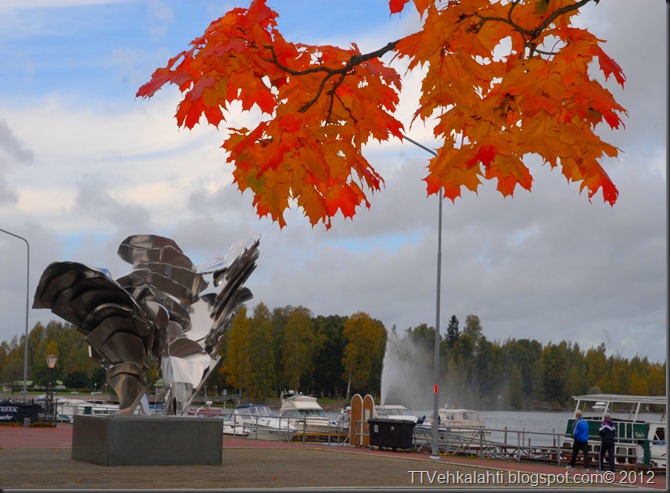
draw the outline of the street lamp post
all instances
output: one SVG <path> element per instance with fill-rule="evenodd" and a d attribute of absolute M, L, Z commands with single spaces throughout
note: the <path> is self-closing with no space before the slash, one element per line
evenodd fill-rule
<path fill-rule="evenodd" d="M 433 418 L 431 428 L 432 433 L 431 456 L 429 458 L 439 460 L 439 446 L 438 442 L 439 434 L 439 371 L 440 365 L 439 361 L 440 357 L 440 309 L 441 287 L 441 269 L 442 231 L 442 208 L 443 196 L 442 187 L 440 187 L 439 196 L 438 233 L 436 297 L 436 317 L 434 347 L 434 365 L 433 378 L 434 382 L 433 393 Z M 403 136 L 404 139 L 425 150 L 436 157 L 438 156 L 437 152 L 421 144 L 406 136 Z"/>
<path fill-rule="evenodd" d="M 46 407 L 47 421 L 52 425 L 56 425 L 56 407 L 54 401 L 54 382 L 53 373 L 57 360 L 57 356 L 53 355 L 47 355 L 46 358 L 47 366 L 49 371 L 48 376 L 46 399 Z"/>
<path fill-rule="evenodd" d="M 24 402 L 26 399 L 27 394 L 28 358 L 28 330 L 29 308 L 29 280 L 30 250 L 29 242 L 23 237 L 0 228 L 0 231 L 16 238 L 20 239 L 25 242 L 27 250 L 26 279 L 26 295 L 25 318 L 25 328 L 24 351 L 23 385 L 22 392 Z"/>

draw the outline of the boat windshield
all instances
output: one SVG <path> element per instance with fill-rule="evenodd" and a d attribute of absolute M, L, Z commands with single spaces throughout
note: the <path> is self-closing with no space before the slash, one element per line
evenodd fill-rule
<path fill-rule="evenodd" d="M 264 416 L 271 416 L 274 414 L 269 406 L 262 405 L 264 406 L 254 406 L 254 411 L 253 411 L 255 415 Z"/>
<path fill-rule="evenodd" d="M 282 417 L 299 418 L 308 417 L 306 418 L 315 417 L 326 417 L 323 409 L 291 409 L 281 412 Z"/>
<path fill-rule="evenodd" d="M 303 410 L 300 410 L 300 414 L 303 416 L 308 417 L 325 417 L 325 412 L 321 409 L 307 409 Z"/>
<path fill-rule="evenodd" d="M 241 415 L 252 416 L 271 416 L 272 412 L 269 406 L 261 405 L 256 406 L 252 406 L 240 408 L 236 408 L 235 412 Z"/>

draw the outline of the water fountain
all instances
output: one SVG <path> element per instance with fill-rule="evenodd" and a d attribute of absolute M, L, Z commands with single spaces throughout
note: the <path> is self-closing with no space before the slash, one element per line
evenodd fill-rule
<path fill-rule="evenodd" d="M 432 353 L 424 348 L 420 347 L 408 336 L 401 337 L 394 331 L 389 333 L 386 345 L 381 382 L 381 404 L 401 404 L 412 410 L 431 409 L 433 400 L 433 383 L 432 379 L 433 363 Z"/>

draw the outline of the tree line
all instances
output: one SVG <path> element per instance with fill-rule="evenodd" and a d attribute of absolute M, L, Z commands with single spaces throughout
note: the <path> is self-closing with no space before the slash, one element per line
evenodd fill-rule
<path fill-rule="evenodd" d="M 220 350 L 221 360 L 216 371 L 206 383 L 209 395 L 220 395 L 225 391 L 259 401 L 278 396 L 282 389 L 291 389 L 314 395 L 348 400 L 355 393 L 372 394 L 378 402 L 381 396 L 382 374 L 387 343 L 391 339 L 405 348 L 413 348 L 411 359 L 405 363 L 414 369 L 425 367 L 425 375 L 432 375 L 435 338 L 435 328 L 425 324 L 400 331 L 394 326 L 389 330 L 379 321 L 362 312 L 347 316 L 314 316 L 308 308 L 288 306 L 271 310 L 261 302 L 250 313 L 245 306 L 237 314 L 226 332 Z M 440 403 L 484 409 L 521 409 L 560 408 L 571 405 L 571 396 L 589 393 L 606 393 L 644 395 L 666 395 L 666 363 L 649 362 L 646 357 L 636 356 L 630 360 L 617 355 L 607 356 L 605 343 L 585 351 L 576 343 L 563 341 L 544 345 L 535 340 L 510 338 L 502 341 L 488 341 L 478 315 L 468 315 L 461 331 L 459 319 L 453 314 L 444 334 L 440 334 Z M 28 373 L 31 386 L 38 388 L 47 384 L 48 374 L 45 357 L 55 353 L 59 358 L 53 376 L 71 390 L 105 390 L 105 370 L 90 357 L 84 336 L 68 323 L 53 321 L 45 325 L 37 323 L 28 335 Z M 10 341 L 0 342 L 0 381 L 5 387 L 23 380 L 24 336 L 16 336 Z M 151 368 L 149 376 L 152 387 L 160 377 L 157 368 Z M 429 379 L 426 383 L 432 388 L 433 381 Z"/>

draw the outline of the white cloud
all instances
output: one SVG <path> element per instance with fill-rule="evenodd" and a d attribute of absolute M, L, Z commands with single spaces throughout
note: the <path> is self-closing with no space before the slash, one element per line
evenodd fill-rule
<path fill-rule="evenodd" d="M 175 87 L 166 88 L 150 100 L 134 99 L 134 91 L 125 102 L 106 100 L 104 92 L 81 99 L 66 86 L 49 87 L 48 96 L 22 94 L 0 100 L 0 113 L 10 132 L 33 157 L 31 166 L 0 164 L 5 193 L 16 193 L 16 202 L 0 206 L 0 226 L 27 238 L 31 246 L 31 292 L 44 268 L 54 260 L 73 260 L 109 268 L 118 276 L 129 269 L 115 254 L 119 243 L 129 234 L 149 232 L 173 237 L 196 264 L 225 252 L 234 242 L 261 232 L 259 266 L 247 283 L 255 295 L 250 305 L 262 301 L 271 307 L 302 305 L 321 315 L 349 315 L 359 310 L 400 329 L 435 322 L 438 203 L 436 196 L 427 197 L 423 179 L 430 154 L 407 142 L 372 143 L 365 155 L 387 181 L 383 190 L 370 197 L 371 209 L 359 209 L 354 221 L 337 218 L 331 231 L 311 227 L 299 209 L 287 212 L 288 226 L 282 230 L 268 219 L 256 217 L 249 194 L 241 194 L 231 183 L 231 169 L 221 148 L 224 134 L 203 124 L 191 131 L 177 129 L 173 118 L 179 94 Z M 630 111 L 625 130 L 606 133 L 606 138 L 624 151 L 618 159 L 603 163 L 621 193 L 615 207 L 604 204 L 599 193 L 591 204 L 576 184 L 568 184 L 559 171 L 528 162 L 535 179 L 532 194 L 519 189 L 513 198 L 503 198 L 492 183 L 483 184 L 478 195 L 464 191 L 461 200 L 443 202 L 442 283 L 441 328 L 453 313 L 462 321 L 469 314 L 479 315 L 488 339 L 531 338 L 544 342 L 577 341 L 584 350 L 605 341 L 609 354 L 644 355 L 655 361 L 665 359 L 667 322 L 666 127 L 667 48 L 651 41 L 665 31 L 665 8 L 644 0 L 634 9 L 629 2 L 601 2 L 589 18 L 608 40 L 607 52 L 621 64 L 628 77 L 626 90 L 615 94 Z M 22 333 L 25 286 L 25 253 L 19 240 L 0 234 L 0 311 L 7 317 L 0 329 L 0 341 Z M 133 88 L 147 80 L 152 70 L 170 56 L 137 48 L 120 49 L 112 57 L 120 79 Z M 411 119 L 420 83 L 414 74 L 405 80 L 400 118 L 406 123 Z M 437 147 L 429 127 L 417 121 L 407 135 L 430 147 Z M 346 40 L 377 49 L 385 34 Z M 31 323 L 51 317 L 47 310 L 30 310 Z M 230 125 L 248 124 L 259 115 L 234 116 Z M 166 10 L 163 26 L 182 22 L 177 12 L 173 21 Z M 7 156 L 7 146 L 0 148 L 0 156 Z"/>

